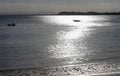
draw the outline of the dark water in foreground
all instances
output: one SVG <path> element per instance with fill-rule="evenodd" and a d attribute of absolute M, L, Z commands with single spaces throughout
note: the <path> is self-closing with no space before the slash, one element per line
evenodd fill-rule
<path fill-rule="evenodd" d="M 69 16 L 59 16 L 55 15 L 57 16 L 1 16 L 0 19 L 0 66 L 0 70 L 5 69 L 26 68 L 39 67 L 43 66 L 64 65 L 75 64 L 79 63 L 98 62 L 106 62 L 110 61 L 111 62 L 120 61 L 120 16 Z M 14 27 L 5 25 L 10 22 L 15 22 L 16 26 Z M 75 22 L 72 20 L 77 19 L 81 20 L 81 22 Z"/>

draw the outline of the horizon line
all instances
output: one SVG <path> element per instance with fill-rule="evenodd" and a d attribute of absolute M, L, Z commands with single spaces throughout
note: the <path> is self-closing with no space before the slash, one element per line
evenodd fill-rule
<path fill-rule="evenodd" d="M 113 13 L 111 14 L 119 13 L 120 15 L 120 10 L 119 12 L 113 11 L 109 12 L 105 11 L 107 12 L 102 12 L 90 11 L 85 12 L 75 11 L 63 11 L 54 13 L 47 12 L 49 13 L 45 12 L 47 13 L 32 13 L 34 12 L 30 13 L 3 13 L 5 14 L 1 13 L 0 12 L 0 16 L 3 15 L 63 15 L 59 13 L 80 13 L 78 14 L 85 13 L 83 14 L 92 13 L 100 14 L 103 13 L 101 14 L 109 13 L 107 14 Z"/>

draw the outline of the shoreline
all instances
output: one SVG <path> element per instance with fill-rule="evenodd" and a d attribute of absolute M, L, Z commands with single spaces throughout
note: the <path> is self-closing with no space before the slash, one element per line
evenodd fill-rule
<path fill-rule="evenodd" d="M 28 69 L 8 70 L 4 70 L 2 71 L 1 69 L 0 74 L 0 76 L 119 76 L 120 74 L 120 62 L 101 62 L 99 63 L 88 63 L 80 64 L 66 65 L 60 66 L 46 67 L 32 68 Z"/>
<path fill-rule="evenodd" d="M 7 16 L 14 16 L 12 17 L 19 16 L 17 17 L 21 16 L 19 17 L 26 16 L 85 16 L 83 15 L 88 16 L 93 16 L 91 15 L 98 16 L 96 15 L 100 16 L 104 15 L 109 16 L 116 15 L 114 16 L 119 16 L 120 14 L 2 14 L 4 15 L 0 15 L 0 17 Z"/>

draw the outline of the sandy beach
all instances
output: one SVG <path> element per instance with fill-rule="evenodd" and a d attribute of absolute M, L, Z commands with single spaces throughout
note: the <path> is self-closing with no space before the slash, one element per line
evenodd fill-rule
<path fill-rule="evenodd" d="M 70 65 L 60 66 L 46 67 L 34 68 L 30 69 L 26 69 L 12 70 L 8 70 L 0 71 L 0 76 L 120 76 L 120 63 L 118 62 L 112 63 L 114 62 L 104 62 L 100 63 L 88 63 L 82 64 Z"/>

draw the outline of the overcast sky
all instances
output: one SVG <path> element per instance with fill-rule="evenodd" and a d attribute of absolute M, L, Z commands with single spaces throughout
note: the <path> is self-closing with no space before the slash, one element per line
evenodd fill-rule
<path fill-rule="evenodd" d="M 99 12 L 110 11 L 120 11 L 120 0 L 0 0 L 0 13 L 2 14 L 3 12 L 3 14 L 7 13 L 5 14 L 18 13 L 56 13 L 62 11 L 95 11 Z"/>

